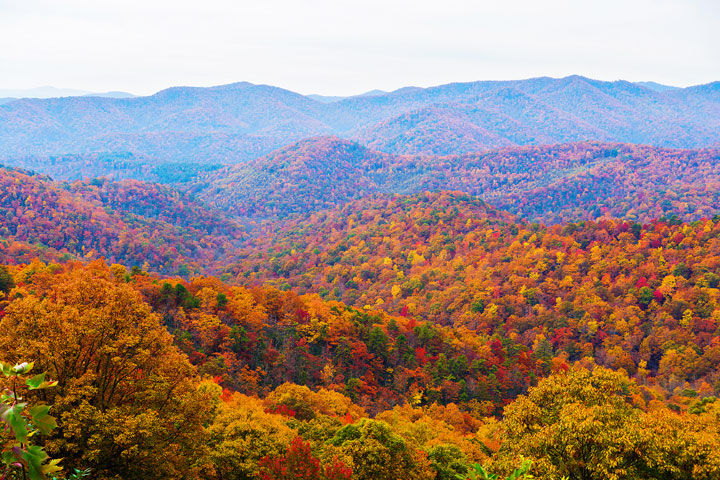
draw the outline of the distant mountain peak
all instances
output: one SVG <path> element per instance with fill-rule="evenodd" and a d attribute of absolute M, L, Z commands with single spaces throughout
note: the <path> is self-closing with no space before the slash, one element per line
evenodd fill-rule
<path fill-rule="evenodd" d="M 374 96 L 387 94 L 389 92 L 377 89 L 374 89 L 358 95 L 355 96 L 361 97 Z"/>
<path fill-rule="evenodd" d="M 134 98 L 138 96 L 128 92 L 120 91 L 109 91 L 111 92 L 97 93 L 91 93 L 83 96 L 88 97 L 114 98 Z"/>
<path fill-rule="evenodd" d="M 406 86 L 408 87 L 403 87 L 398 89 L 391 92 L 389 92 L 393 95 L 398 95 L 426 90 L 427 89 L 425 89 L 421 87 L 411 86 Z"/>
<path fill-rule="evenodd" d="M 348 99 L 355 98 L 378 96 L 387 94 L 388 92 L 381 90 L 374 89 L 360 94 L 348 96 L 332 96 L 316 94 L 309 94 L 304 96 L 323 103 L 332 103 L 337 102 Z"/>
<path fill-rule="evenodd" d="M 673 90 L 677 90 L 680 88 L 678 87 L 661 84 L 653 81 L 641 81 L 639 82 L 634 82 L 634 84 L 639 86 L 644 87 L 657 92 L 663 92 Z"/>
<path fill-rule="evenodd" d="M 560 80 L 569 82 L 572 81 L 581 81 L 586 82 L 591 81 L 591 79 L 587 77 L 581 75 L 575 74 L 560 78 Z"/>
<path fill-rule="evenodd" d="M 235 82 L 227 84 L 219 85 L 208 88 L 215 89 L 224 89 L 245 88 L 255 86 L 257 85 L 247 81 L 238 81 L 240 82 Z"/>

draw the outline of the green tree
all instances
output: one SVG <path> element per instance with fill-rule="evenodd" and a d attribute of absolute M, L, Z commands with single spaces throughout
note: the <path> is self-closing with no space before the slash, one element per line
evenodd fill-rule
<path fill-rule="evenodd" d="M 381 328 L 377 326 L 370 330 L 368 344 L 368 350 L 380 358 L 386 360 L 388 353 L 388 346 L 389 342 L 386 334 Z"/>
<path fill-rule="evenodd" d="M 6 266 L 0 266 L 0 293 L 6 293 L 16 286 L 12 276 L 9 272 Z"/>
<path fill-rule="evenodd" d="M 460 477 L 468 472 L 468 461 L 466 456 L 458 446 L 442 444 L 430 448 L 428 452 L 428 457 L 431 467 L 436 473 L 435 480 L 456 480 Z"/>

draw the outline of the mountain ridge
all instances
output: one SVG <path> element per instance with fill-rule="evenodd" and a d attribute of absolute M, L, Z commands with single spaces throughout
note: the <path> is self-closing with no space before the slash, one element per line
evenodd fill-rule
<path fill-rule="evenodd" d="M 13 158 L 30 155 L 89 154 L 113 149 L 151 158 L 156 162 L 241 163 L 264 155 L 291 142 L 320 135 L 335 135 L 363 142 L 388 153 L 440 153 L 433 146 L 445 142 L 444 153 L 463 153 L 493 148 L 505 143 L 519 145 L 589 140 L 616 141 L 679 148 L 696 148 L 717 145 L 720 134 L 720 82 L 659 92 L 627 81 L 602 82 L 577 75 L 558 79 L 543 77 L 524 80 L 455 83 L 426 88 L 408 87 L 391 92 L 355 96 L 328 103 L 277 87 L 240 82 L 213 87 L 172 87 L 150 96 L 127 98 L 75 97 L 48 99 L 23 99 L 0 104 L 0 159 L 9 164 Z M 458 137 L 446 140 L 436 130 L 447 130 L 448 119 L 436 111 L 442 106 L 452 105 L 454 120 L 450 121 Z M 405 123 L 408 114 L 421 110 L 427 114 L 421 128 Z M 526 133 L 513 140 L 502 132 L 508 128 Z M 386 135 L 388 126 L 397 133 Z"/>
<path fill-rule="evenodd" d="M 507 147 L 487 152 L 456 155 L 396 155 L 375 151 L 355 142 L 331 136 L 301 140 L 253 161 L 202 174 L 188 186 L 190 192 L 217 208 L 245 217 L 286 217 L 339 206 L 349 201 L 380 193 L 410 194 L 425 191 L 455 190 L 474 195 L 529 220 L 550 223 L 596 219 L 605 216 L 645 221 L 676 213 L 687 221 L 717 213 L 720 195 L 715 189 L 720 186 L 720 149 L 687 150 L 604 142 L 584 142 L 539 146 Z"/>

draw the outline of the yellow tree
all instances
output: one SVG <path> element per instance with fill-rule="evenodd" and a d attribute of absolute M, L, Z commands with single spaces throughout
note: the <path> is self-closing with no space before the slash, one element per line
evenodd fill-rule
<path fill-rule="evenodd" d="M 597 367 L 593 370 L 575 368 L 566 373 L 553 375 L 543 380 L 526 395 L 520 397 L 506 408 L 503 423 L 504 438 L 499 454 L 499 463 L 508 468 L 517 464 L 521 456 L 532 459 L 538 478 L 558 478 L 566 476 L 571 480 L 619 480 L 625 478 L 637 478 L 643 463 L 642 452 L 649 441 L 639 428 L 639 411 L 627 401 L 635 387 L 624 374 Z"/>
<path fill-rule="evenodd" d="M 46 401 L 54 403 L 60 426 L 46 444 L 47 451 L 55 456 L 64 457 L 66 466 L 91 467 L 96 479 L 143 478 L 147 479 L 192 478 L 201 451 L 202 425 L 211 415 L 216 395 L 198 386 L 194 370 L 185 357 L 173 346 L 171 337 L 160 323 L 160 319 L 131 287 L 120 280 L 101 262 L 88 267 L 70 266 L 65 272 L 35 264 L 31 273 L 21 271 L 26 284 L 15 291 L 0 324 L 0 348 L 7 354 L 8 360 L 31 359 L 58 382 L 57 388 L 43 392 Z"/>
<path fill-rule="evenodd" d="M 503 440 L 496 462 L 507 470 L 518 463 L 521 457 L 531 458 L 537 478 L 546 479 L 566 477 L 572 480 L 616 480 L 632 478 L 677 479 L 716 478 L 719 471 L 717 454 L 717 431 L 698 421 L 681 418 L 664 408 L 646 413 L 632 404 L 632 396 L 637 393 L 637 386 L 623 373 L 597 367 L 591 370 L 575 367 L 567 372 L 549 376 L 506 408 L 502 424 Z"/>
<path fill-rule="evenodd" d="M 228 401 L 221 404 L 218 414 L 213 423 L 207 428 L 208 456 L 214 470 L 214 476 L 204 478 L 216 478 L 220 480 L 250 480 L 258 477 L 260 460 L 267 456 L 272 457 L 282 455 L 297 433 L 287 426 L 282 416 L 265 412 L 265 408 L 261 400 L 236 393 Z"/>
<path fill-rule="evenodd" d="M 352 464 L 353 476 L 359 480 L 429 480 L 435 476 L 424 453 L 417 451 L 413 451 L 404 439 L 394 432 L 388 424 L 382 421 L 367 419 L 362 419 L 357 422 L 346 426 L 337 431 L 332 439 L 327 443 L 339 448 L 341 452 Z"/>

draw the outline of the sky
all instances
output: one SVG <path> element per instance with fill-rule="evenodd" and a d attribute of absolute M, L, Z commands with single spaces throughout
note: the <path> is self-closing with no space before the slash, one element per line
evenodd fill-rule
<path fill-rule="evenodd" d="M 392 90 L 405 86 L 428 86 L 461 81 L 512 79 L 577 74 L 603 80 L 653 81 L 682 87 L 720 80 L 720 0 L 412 0 L 258 0 L 250 2 L 245 0 L 0 0 L 0 89 L 32 88 L 46 85 L 99 92 L 118 90 L 146 95 L 174 85 L 208 86 L 243 81 L 268 84 L 307 94 L 352 95 L 373 89 Z"/>

